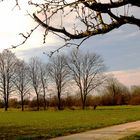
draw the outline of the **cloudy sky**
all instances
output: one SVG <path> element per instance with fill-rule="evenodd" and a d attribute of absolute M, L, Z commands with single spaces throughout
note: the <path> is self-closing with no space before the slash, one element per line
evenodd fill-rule
<path fill-rule="evenodd" d="M 132 85 L 137 84 L 135 85 L 140 85 L 140 31 L 138 27 L 131 25 L 125 25 L 117 29 L 116 29 L 109 33 L 108 34 L 92 37 L 83 44 L 80 48 L 81 49 L 85 51 L 92 51 L 97 53 L 101 55 L 102 56 L 107 67 L 107 71 L 110 73 L 113 73 L 115 77 L 119 79 L 122 83 L 129 86 Z M 12 8 L 14 7 L 14 3 L 10 3 L 6 1 L 1 3 L 0 4 L 0 15 L 1 19 L 0 26 L 0 51 L 1 51 L 6 48 L 11 48 L 11 45 L 17 44 L 17 43 L 22 41 L 23 37 L 22 39 L 18 34 L 21 32 L 25 32 L 32 28 L 35 24 L 29 17 L 25 16 L 26 12 L 25 9 L 29 7 L 27 5 L 23 5 L 23 6 L 22 10 L 19 10 L 17 6 L 13 11 Z M 47 56 L 42 53 L 45 52 L 43 51 L 48 52 L 57 48 L 57 45 L 61 45 L 61 41 L 57 39 L 50 36 L 48 37 L 46 45 L 42 47 L 42 41 L 41 41 L 43 34 L 40 28 L 40 31 L 36 32 L 35 33 L 29 41 L 25 44 L 11 51 L 15 52 L 18 57 L 22 59 L 27 60 L 31 57 L 33 56 L 37 56 L 41 57 L 44 61 L 47 61 Z M 134 8 L 134 10 L 135 14 L 139 15 L 140 10 Z M 65 52 L 69 51 L 68 48 L 60 51 L 65 51 Z"/>

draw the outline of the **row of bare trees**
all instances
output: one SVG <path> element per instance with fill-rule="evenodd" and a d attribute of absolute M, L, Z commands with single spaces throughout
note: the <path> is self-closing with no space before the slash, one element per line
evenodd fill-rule
<path fill-rule="evenodd" d="M 0 95 L 4 102 L 5 112 L 8 108 L 9 97 L 19 95 L 21 101 L 22 111 L 24 110 L 24 100 L 27 95 L 34 96 L 36 97 L 37 106 L 37 110 L 40 110 L 39 99 L 41 95 L 43 98 L 44 110 L 46 109 L 47 103 L 48 85 L 52 85 L 50 87 L 55 90 L 57 97 L 57 107 L 60 111 L 62 108 L 62 104 L 61 102 L 62 98 L 62 94 L 65 96 L 63 93 L 69 92 L 72 90 L 75 92 L 74 89 L 77 88 L 81 99 L 82 109 L 84 109 L 86 105 L 87 96 L 94 90 L 101 85 L 105 80 L 105 76 L 103 73 L 105 69 L 105 66 L 101 57 L 94 53 L 83 53 L 78 50 L 73 51 L 67 56 L 62 54 L 51 57 L 48 63 L 43 63 L 40 59 L 35 57 L 30 59 L 30 60 L 27 64 L 22 60 L 18 59 L 12 52 L 8 50 L 4 50 L 0 55 Z M 70 84 L 72 89 L 69 89 Z"/>
<path fill-rule="evenodd" d="M 132 86 L 129 88 L 125 86 L 114 78 L 111 78 L 107 80 L 107 84 L 102 91 L 102 94 L 95 95 L 93 94 L 88 95 L 86 99 L 86 108 L 95 109 L 96 109 L 97 106 L 103 106 L 122 105 L 140 105 L 140 86 Z M 73 110 L 81 108 L 81 99 L 79 93 L 73 94 L 68 94 L 65 93 L 66 96 L 62 96 L 61 101 L 61 109 L 67 108 Z M 36 110 L 37 105 L 37 101 L 35 97 L 33 98 L 25 98 L 24 101 L 24 105 L 26 110 Z M 57 103 L 57 98 L 56 94 L 51 94 L 51 96 L 47 96 L 47 108 L 52 108 L 56 109 L 58 104 Z M 19 100 L 16 98 L 10 98 L 9 101 L 9 107 L 16 108 L 21 108 L 21 100 Z M 43 95 L 39 97 L 39 106 L 42 110 L 44 106 L 44 102 Z M 0 98 L 0 108 L 3 108 L 4 106 L 3 102 Z"/>

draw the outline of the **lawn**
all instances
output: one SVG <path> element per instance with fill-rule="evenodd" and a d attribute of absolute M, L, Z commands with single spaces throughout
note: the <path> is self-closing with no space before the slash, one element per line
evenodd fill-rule
<path fill-rule="evenodd" d="M 137 132 L 136 134 L 129 136 L 125 137 L 119 140 L 140 140 L 140 132 Z"/>
<path fill-rule="evenodd" d="M 9 140 L 21 140 L 26 139 L 30 140 L 47 138 L 58 137 L 56 136 L 67 135 L 73 133 L 75 133 L 88 130 L 107 126 L 117 124 L 133 121 L 138 120 L 140 119 L 140 106 L 117 106 L 115 107 L 97 107 L 97 110 L 75 110 L 53 111 L 50 110 L 46 111 L 29 111 L 21 112 L 16 110 L 12 110 L 7 112 L 0 110 L 0 139 Z"/>

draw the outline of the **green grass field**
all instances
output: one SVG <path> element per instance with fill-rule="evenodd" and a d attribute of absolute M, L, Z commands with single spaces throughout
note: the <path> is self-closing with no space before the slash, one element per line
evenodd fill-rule
<path fill-rule="evenodd" d="M 75 133 L 88 130 L 107 126 L 117 124 L 133 121 L 138 120 L 140 120 L 140 106 L 117 106 L 115 107 L 97 107 L 97 110 L 75 110 L 53 111 L 50 110 L 46 111 L 29 111 L 21 112 L 16 110 L 12 110 L 7 112 L 0 110 L 0 139 L 8 140 L 31 139 L 29 140 L 35 139 L 39 139 L 55 137 L 63 135 L 67 135 L 73 133 Z"/>

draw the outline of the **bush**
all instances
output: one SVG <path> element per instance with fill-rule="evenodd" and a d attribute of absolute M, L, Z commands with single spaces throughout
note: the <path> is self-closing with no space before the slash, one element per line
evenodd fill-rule
<path fill-rule="evenodd" d="M 16 108 L 18 108 L 19 104 L 17 99 L 15 98 L 13 98 L 9 100 L 9 107 Z"/>
<path fill-rule="evenodd" d="M 140 105 L 140 96 L 134 96 L 136 97 L 132 97 L 129 102 L 130 105 Z"/>

